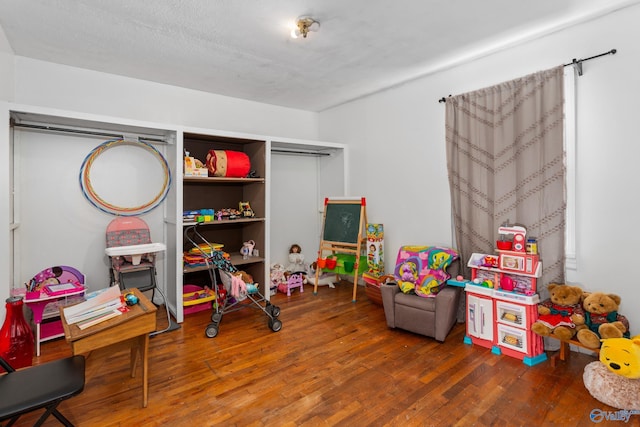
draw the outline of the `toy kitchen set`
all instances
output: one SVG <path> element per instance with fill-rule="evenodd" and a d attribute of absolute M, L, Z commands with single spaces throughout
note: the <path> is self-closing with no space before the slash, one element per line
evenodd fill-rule
<path fill-rule="evenodd" d="M 542 264 L 537 253 L 537 245 L 534 239 L 526 240 L 526 228 L 519 226 L 510 226 L 506 225 L 498 228 L 500 238 L 497 242 L 497 255 L 472 253 L 468 263 L 472 273 L 472 280 L 465 285 L 466 297 L 466 313 L 467 329 L 464 342 L 490 348 L 493 354 L 503 354 L 523 360 L 525 364 L 532 366 L 546 360 L 542 338 L 531 331 L 531 325 L 538 319 L 537 306 L 540 300 L 537 291 L 537 279 L 542 275 Z"/>

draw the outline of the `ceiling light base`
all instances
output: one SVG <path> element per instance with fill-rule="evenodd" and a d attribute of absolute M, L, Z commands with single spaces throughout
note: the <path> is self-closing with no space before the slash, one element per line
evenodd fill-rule
<path fill-rule="evenodd" d="M 314 19 L 308 16 L 300 16 L 296 21 L 296 28 L 292 29 L 291 36 L 293 38 L 297 38 L 301 36 L 304 38 L 307 38 L 308 33 L 318 31 L 320 23 Z"/>

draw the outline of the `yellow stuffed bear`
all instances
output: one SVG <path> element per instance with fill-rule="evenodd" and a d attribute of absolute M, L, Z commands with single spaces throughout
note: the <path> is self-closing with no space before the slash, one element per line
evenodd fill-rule
<path fill-rule="evenodd" d="M 603 339 L 600 351 L 599 359 L 611 372 L 628 378 L 635 379 L 640 378 L 640 334 L 630 339 L 624 338 L 615 338 Z"/>
<path fill-rule="evenodd" d="M 601 339 L 630 337 L 629 327 L 629 323 L 626 317 L 619 314 L 618 310 L 621 298 L 614 294 L 605 294 L 601 292 L 595 292 L 591 293 L 584 293 L 585 297 L 583 303 L 583 307 L 585 311 L 584 324 L 579 326 L 576 336 L 579 342 L 585 347 L 596 349 L 600 347 Z"/>
<path fill-rule="evenodd" d="M 583 293 L 581 287 L 553 283 L 546 286 L 551 297 L 538 305 L 538 320 L 533 323 L 531 328 L 533 332 L 541 336 L 551 336 L 564 341 L 570 340 L 577 333 L 576 324 L 584 325 L 584 312 L 581 304 Z"/>

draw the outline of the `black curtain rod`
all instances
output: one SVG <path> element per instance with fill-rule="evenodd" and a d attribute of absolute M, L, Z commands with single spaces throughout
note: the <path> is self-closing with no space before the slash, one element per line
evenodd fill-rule
<path fill-rule="evenodd" d="M 276 148 L 272 148 L 271 151 L 273 153 L 287 155 L 295 155 L 318 156 L 331 156 L 331 153 L 316 151 L 293 150 L 288 149 Z"/>
<path fill-rule="evenodd" d="M 617 53 L 617 49 L 611 49 L 610 51 L 606 52 L 586 58 L 582 59 L 578 59 L 574 58 L 571 63 L 563 64 L 565 67 L 574 65 L 578 71 L 578 75 L 580 76 L 583 74 L 582 63 L 583 62 L 611 54 L 612 55 Z M 438 100 L 439 103 L 445 103 L 447 98 L 443 97 Z M 453 95 L 449 95 L 450 98 Z"/>
<path fill-rule="evenodd" d="M 574 58 L 571 63 L 565 64 L 564 63 L 565 68 L 567 66 L 575 65 L 578 71 L 578 75 L 580 76 L 583 74 L 582 67 L 582 62 L 586 61 L 611 54 L 612 55 L 616 53 L 618 51 L 615 49 L 611 49 L 610 51 L 595 55 L 588 58 L 582 59 L 577 60 Z"/>

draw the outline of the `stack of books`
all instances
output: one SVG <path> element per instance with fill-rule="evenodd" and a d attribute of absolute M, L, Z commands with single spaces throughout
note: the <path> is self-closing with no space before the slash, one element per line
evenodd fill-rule
<path fill-rule="evenodd" d="M 188 254 L 186 251 L 183 255 L 183 265 L 190 268 L 207 266 L 206 258 L 202 255 Z"/>
<path fill-rule="evenodd" d="M 82 330 L 102 322 L 120 315 L 128 310 L 120 291 L 117 286 L 112 286 L 86 295 L 86 301 L 64 308 L 63 310 L 65 318 L 68 324 L 76 324 Z"/>
<path fill-rule="evenodd" d="M 195 247 L 192 248 L 187 252 L 192 255 L 205 255 L 211 257 L 214 251 L 220 251 L 224 246 L 223 244 L 215 243 L 202 243 Z"/>

